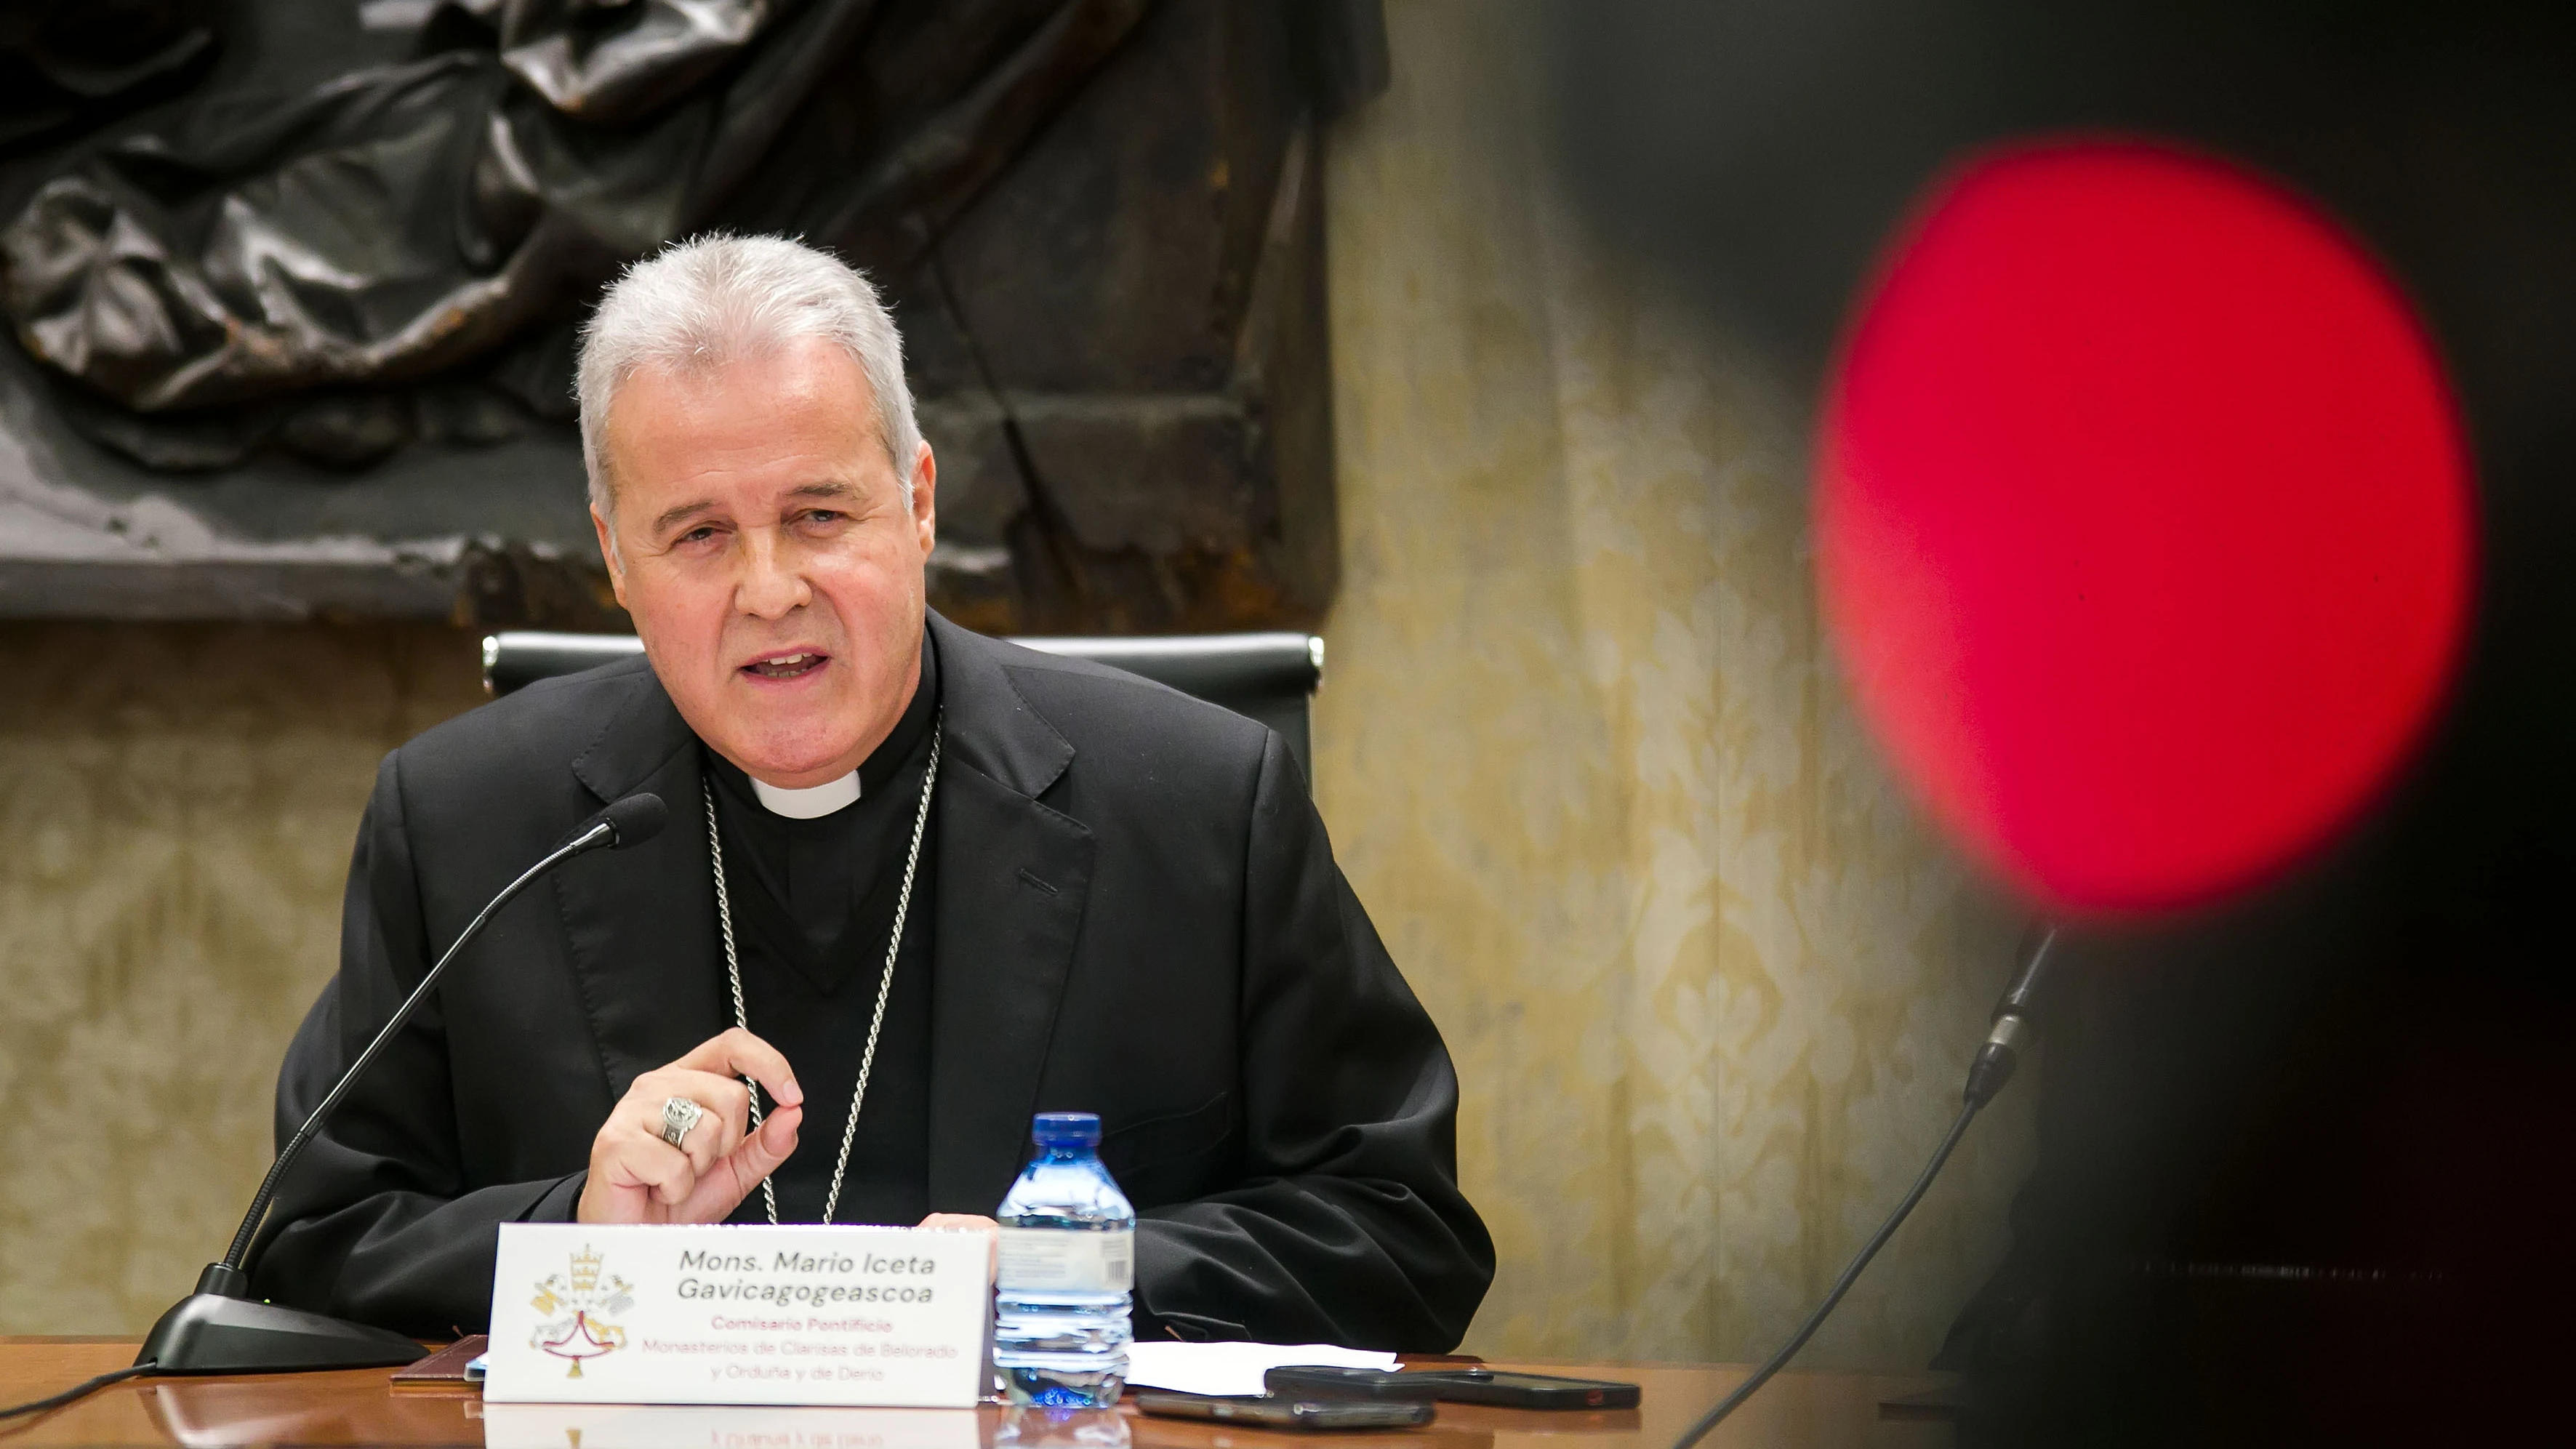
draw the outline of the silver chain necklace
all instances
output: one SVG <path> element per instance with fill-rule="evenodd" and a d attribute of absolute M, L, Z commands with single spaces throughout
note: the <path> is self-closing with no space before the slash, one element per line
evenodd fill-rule
<path fill-rule="evenodd" d="M 896 967 L 940 761 L 945 710 L 935 719 L 928 763 L 887 950 L 884 969 L 850 1109 L 821 1220 L 826 1226 L 832 1222 L 854 1138 L 855 1126 L 863 1102 Z M 729 907 L 723 855 L 711 782 L 701 777 L 720 927 L 737 1027 L 748 1031 L 743 989 Z M 764 1119 L 758 1084 L 748 1076 L 750 1129 L 757 1133 Z M 762 1185 L 770 1225 L 780 1224 L 774 1179 L 764 1177 Z"/>

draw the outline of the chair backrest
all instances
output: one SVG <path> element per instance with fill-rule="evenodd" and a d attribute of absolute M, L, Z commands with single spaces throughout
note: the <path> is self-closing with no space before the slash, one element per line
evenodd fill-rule
<path fill-rule="evenodd" d="M 1019 637 L 1009 642 L 1060 656 L 1079 658 L 1130 672 L 1255 719 L 1282 735 L 1302 774 L 1311 781 L 1309 705 L 1322 676 L 1324 640 L 1294 631 L 1146 637 Z M 488 693 L 497 698 L 541 679 L 572 673 L 643 652 L 640 639 L 633 636 L 511 631 L 488 635 L 483 642 L 483 678 Z"/>

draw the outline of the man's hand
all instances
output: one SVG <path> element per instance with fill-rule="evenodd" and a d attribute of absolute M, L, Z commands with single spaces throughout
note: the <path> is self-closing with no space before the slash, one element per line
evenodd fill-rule
<path fill-rule="evenodd" d="M 722 1221 L 795 1150 L 801 1117 L 801 1092 L 784 1057 L 761 1039 L 738 1027 L 709 1040 L 668 1066 L 639 1076 L 596 1135 L 576 1220 L 587 1223 L 713 1223 Z M 661 1137 L 664 1102 L 674 1096 L 696 1101 L 706 1112 L 675 1148 Z M 747 1136 L 749 1097 L 743 1076 L 760 1083 L 775 1104 L 759 1132 Z"/>
<path fill-rule="evenodd" d="M 990 1217 L 970 1214 L 948 1213 L 931 1213 L 917 1225 L 922 1228 L 976 1230 L 988 1234 L 988 1272 L 998 1274 L 998 1222 Z"/>

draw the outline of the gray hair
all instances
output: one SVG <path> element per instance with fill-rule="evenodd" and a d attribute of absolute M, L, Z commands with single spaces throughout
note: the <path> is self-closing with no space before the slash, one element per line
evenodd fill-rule
<path fill-rule="evenodd" d="M 615 392 L 637 369 L 651 364 L 701 371 L 745 355 L 761 355 L 806 338 L 824 338 L 840 346 L 863 370 L 874 401 L 878 431 L 910 508 L 920 435 L 904 371 L 900 335 L 875 289 L 861 273 L 825 253 L 784 237 L 711 234 L 679 242 L 630 267 L 607 291 L 582 331 L 577 373 L 580 431 L 591 506 L 606 520 L 613 496 L 603 444 L 604 423 Z"/>

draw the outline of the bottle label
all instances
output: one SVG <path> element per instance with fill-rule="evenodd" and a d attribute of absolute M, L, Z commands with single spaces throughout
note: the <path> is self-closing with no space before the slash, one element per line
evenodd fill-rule
<path fill-rule="evenodd" d="M 1076 1292 L 1131 1292 L 1133 1284 L 1133 1230 L 1097 1231 L 1003 1226 L 1000 1230 L 998 1284 L 1007 1289 Z"/>

